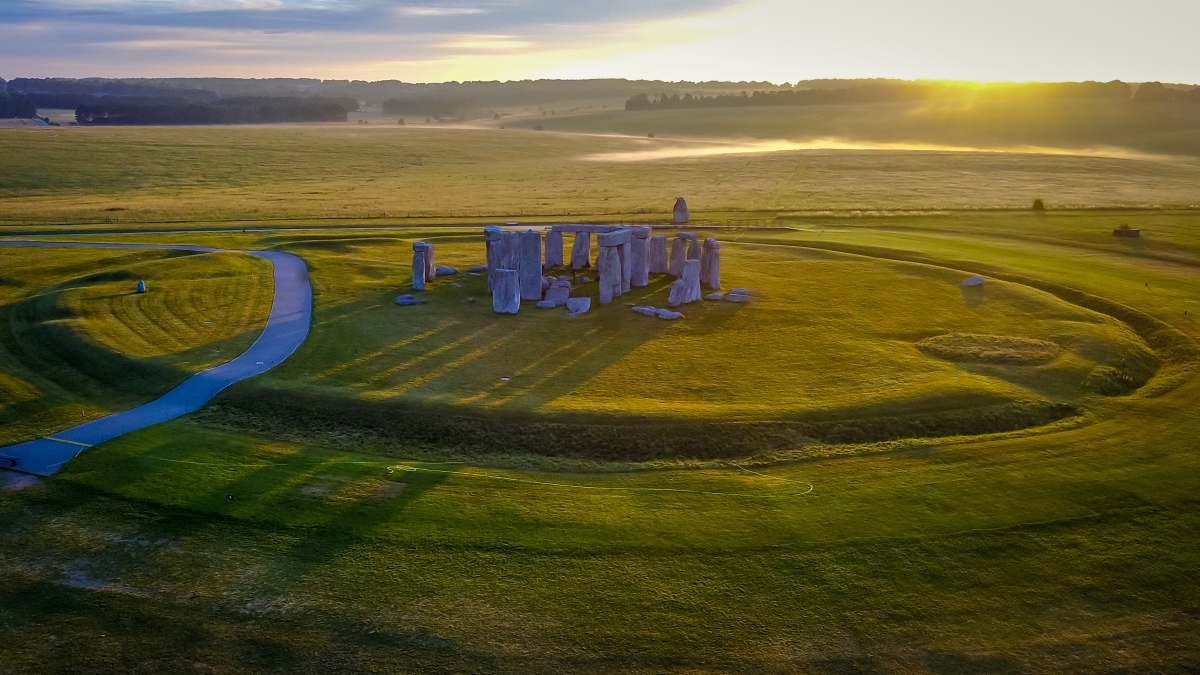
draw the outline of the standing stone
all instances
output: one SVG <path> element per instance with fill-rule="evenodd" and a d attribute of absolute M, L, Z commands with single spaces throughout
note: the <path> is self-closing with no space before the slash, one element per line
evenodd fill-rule
<path fill-rule="evenodd" d="M 503 232 L 500 239 L 500 248 L 497 263 L 499 269 L 519 270 L 521 258 L 521 251 L 520 234 L 516 232 Z"/>
<path fill-rule="evenodd" d="M 649 241 L 648 268 L 649 274 L 667 274 L 669 269 L 666 235 L 655 235 Z"/>
<path fill-rule="evenodd" d="M 426 267 L 425 262 L 425 256 L 426 252 L 424 247 L 420 242 L 414 243 L 414 250 L 412 266 L 412 289 L 418 291 L 424 291 L 426 287 L 425 282 L 425 271 Z"/>
<path fill-rule="evenodd" d="M 621 275 L 622 293 L 626 293 L 630 291 L 632 282 L 632 264 L 633 260 L 632 249 L 632 239 L 625 242 L 617 248 L 619 258 L 621 265 Z"/>
<path fill-rule="evenodd" d="M 721 244 L 713 238 L 706 238 L 703 245 L 700 274 L 701 283 L 707 286 L 711 289 L 716 290 L 720 288 L 720 254 Z"/>
<path fill-rule="evenodd" d="M 144 280 L 139 280 L 136 286 L 136 292 L 140 294 L 146 293 L 147 288 Z"/>
<path fill-rule="evenodd" d="M 425 242 L 426 256 L 425 264 L 426 276 L 426 282 L 431 281 L 435 279 L 437 275 L 436 267 L 434 259 L 434 245 Z"/>
<path fill-rule="evenodd" d="M 563 232 L 552 229 L 546 232 L 545 247 L 545 268 L 561 267 L 563 264 Z"/>
<path fill-rule="evenodd" d="M 689 222 L 690 216 L 686 202 L 683 197 L 678 197 L 674 205 L 673 212 L 674 223 L 679 224 L 685 224 Z"/>
<path fill-rule="evenodd" d="M 702 256 L 702 250 L 701 245 L 697 238 L 691 239 L 687 253 L 687 260 L 700 260 Z"/>
<path fill-rule="evenodd" d="M 639 227 L 634 229 L 634 236 L 631 242 L 631 278 L 630 283 L 632 287 L 643 287 L 649 284 L 649 235 L 650 229 L 646 227 Z"/>
<path fill-rule="evenodd" d="M 683 272 L 684 265 L 687 261 L 688 233 L 679 232 L 672 244 L 669 262 L 669 273 L 677 278 L 681 276 Z"/>
<path fill-rule="evenodd" d="M 599 299 L 601 304 L 610 304 L 613 298 L 622 295 L 621 268 L 616 246 L 607 246 L 601 248 L 596 265 L 599 276 L 600 294 Z"/>
<path fill-rule="evenodd" d="M 510 269 L 497 269 L 495 279 L 496 283 L 493 293 L 493 308 L 496 313 L 502 313 L 515 314 L 519 311 L 521 299 L 519 277 L 518 271 Z"/>
<path fill-rule="evenodd" d="M 484 233 L 486 249 L 487 261 L 486 267 L 488 272 L 487 284 L 487 288 L 489 292 L 493 289 L 494 283 L 494 271 L 500 268 L 498 262 L 499 250 L 502 231 L 499 226 L 489 225 L 484 228 Z"/>
<path fill-rule="evenodd" d="M 701 299 L 700 278 L 700 260 L 687 260 L 682 277 L 672 284 L 669 294 L 668 303 L 672 306 L 693 302 Z"/>
<path fill-rule="evenodd" d="M 522 300 L 538 301 L 542 299 L 542 248 L 541 233 L 531 230 L 519 233 L 520 249 L 520 262 L 518 267 Z"/>
<path fill-rule="evenodd" d="M 591 266 L 591 234 L 587 232 L 576 232 L 574 238 L 573 246 L 571 256 L 571 265 L 572 269 L 577 270 L 585 269 Z"/>

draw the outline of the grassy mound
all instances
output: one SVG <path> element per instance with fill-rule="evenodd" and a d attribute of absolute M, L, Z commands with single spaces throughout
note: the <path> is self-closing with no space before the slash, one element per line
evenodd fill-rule
<path fill-rule="evenodd" d="M 951 333 L 923 339 L 917 343 L 918 348 L 930 355 L 950 361 L 1015 365 L 1038 365 L 1052 361 L 1059 355 L 1060 349 L 1058 345 L 1050 341 L 1008 336 L 984 335 L 965 333 Z"/>

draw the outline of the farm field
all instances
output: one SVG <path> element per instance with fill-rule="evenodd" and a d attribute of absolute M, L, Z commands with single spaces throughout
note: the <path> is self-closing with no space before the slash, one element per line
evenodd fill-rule
<path fill-rule="evenodd" d="M 17 672 L 109 671 L 270 672 L 612 672 L 879 673 L 1184 672 L 1200 658 L 1197 517 L 1200 347 L 1200 223 L 1192 164 L 1127 158 L 915 151 L 799 151 L 630 162 L 579 160 L 659 141 L 516 130 L 277 128 L 251 129 L 94 129 L 0 134 L 0 148 L 51 140 L 41 155 L 63 158 L 37 186 L 4 181 L 5 231 L 62 240 L 168 243 L 289 251 L 307 262 L 315 296 L 310 339 L 281 367 L 231 387 L 200 412 L 93 447 L 44 481 L 0 475 L 0 663 Z M 2 434 L 25 440 L 74 415 L 129 407 L 244 349 L 263 327 L 272 287 L 263 262 L 245 255 L 0 249 Z M 435 281 L 418 308 L 392 304 L 410 286 L 412 241 L 434 242 L 439 263 L 466 268 L 484 257 L 477 219 L 563 220 L 660 218 L 678 192 L 688 196 L 699 231 L 723 241 L 722 285 L 752 288 L 750 304 L 697 302 L 675 323 L 630 313 L 624 302 L 666 304 L 663 280 L 576 318 L 527 306 L 514 318 L 493 315 L 481 278 L 462 273 Z M 370 173 L 374 160 L 419 145 L 430 175 L 417 181 L 406 167 Z M 118 157 L 128 170 L 84 169 L 98 156 Z M 54 335 L 52 353 L 33 353 L 27 335 Z M 955 286 L 970 273 L 988 278 L 981 292 Z M 1138 240 L 1112 237 L 1119 225 L 1143 230 Z M 1030 213 L 1035 196 L 1058 208 Z M 128 293 L 144 277 L 152 293 Z"/>

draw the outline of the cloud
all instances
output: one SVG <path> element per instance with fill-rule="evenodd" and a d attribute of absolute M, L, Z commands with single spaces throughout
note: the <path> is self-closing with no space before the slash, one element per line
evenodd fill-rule
<path fill-rule="evenodd" d="M 477 14 L 482 14 L 486 10 L 476 7 L 439 7 L 417 6 L 404 6 L 397 9 L 401 15 L 408 16 L 428 17 L 457 16 Z"/>

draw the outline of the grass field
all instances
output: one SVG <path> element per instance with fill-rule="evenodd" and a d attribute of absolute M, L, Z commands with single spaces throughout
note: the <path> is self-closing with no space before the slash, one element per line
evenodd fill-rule
<path fill-rule="evenodd" d="M 1197 432 L 1200 215 L 1186 210 L 920 213 L 848 216 L 817 196 L 803 208 L 770 216 L 791 229 L 709 229 L 725 242 L 722 280 L 754 290 L 753 303 L 688 306 L 681 322 L 653 321 L 615 303 L 578 318 L 530 309 L 499 320 L 477 301 L 479 278 L 439 279 L 420 308 L 391 304 L 407 287 L 412 240 L 436 241 L 439 262 L 464 267 L 482 257 L 477 231 L 437 229 L 108 235 L 92 239 L 279 248 L 304 257 L 313 279 L 316 311 L 310 340 L 279 369 L 234 386 L 201 412 L 89 449 L 49 480 L 0 492 L 0 662 L 14 672 L 613 672 L 878 673 L 1188 672 L 1200 658 Z M 254 332 L 270 292 L 252 258 L 231 254 L 180 257 L 2 250 L 8 320 L 42 295 L 73 311 L 60 355 L 99 348 L 138 365 L 166 359 L 179 374 Z M 218 341 L 198 330 L 171 346 L 160 333 L 114 331 L 130 279 L 150 277 L 152 290 L 192 282 L 212 268 L 230 272 L 184 294 L 210 312 L 217 283 L 241 289 Z M 137 204 L 148 192 L 179 189 L 161 168 L 137 186 L 79 187 L 74 195 L 10 195 L 14 228 L 53 221 L 86 199 Z M 918 341 L 952 332 L 1054 342 L 1058 355 L 1023 366 L 921 352 Z M 988 427 L 1000 407 L 1039 403 L 1070 409 L 1041 426 Z M 891 177 L 937 154 L 850 153 Z M 1091 174 L 1088 187 L 1100 195 L 1129 179 L 1120 167 L 1173 165 L 1134 162 Z M 1109 367 L 1140 379 L 1137 390 L 1097 391 L 1092 376 Z M 179 151 L 178 130 L 104 130 L 159 139 L 165 155 Z M 969 272 L 988 276 L 982 298 L 964 295 L 954 284 Z M 926 174 L 931 194 L 957 191 L 947 174 Z M 0 371 L 50 391 L 37 380 L 10 359 Z M 1015 167 L 1046 167 L 1046 156 L 1004 156 Z M 780 154 L 741 159 L 768 176 Z M 288 194 L 288 180 L 259 176 L 259 189 Z M 730 160 L 718 156 L 685 162 L 702 174 Z M 529 131 L 531 157 L 559 139 Z M 679 167 L 639 161 L 645 176 L 667 176 Z M 1144 231 L 1137 241 L 1111 237 L 1121 222 Z M 103 394 L 76 386 L 68 398 L 93 404 Z M 123 270 L 129 272 L 80 286 L 78 279 Z M 515 165 L 505 181 L 537 181 Z M 210 185 L 190 193 L 197 199 L 226 193 Z M 654 283 L 645 293 L 660 306 L 664 289 Z M 568 137 L 571 144 L 624 142 Z M 287 204 L 265 215 L 291 218 Z"/>

